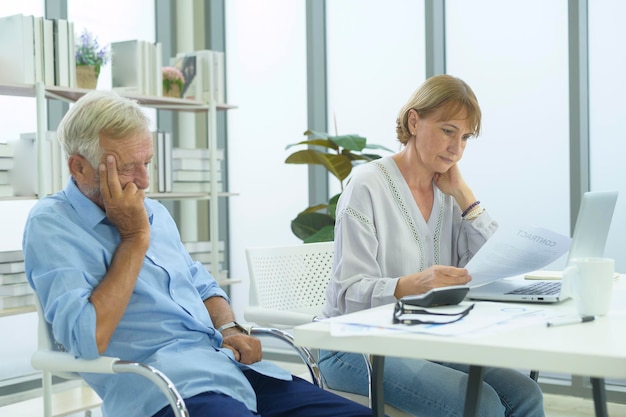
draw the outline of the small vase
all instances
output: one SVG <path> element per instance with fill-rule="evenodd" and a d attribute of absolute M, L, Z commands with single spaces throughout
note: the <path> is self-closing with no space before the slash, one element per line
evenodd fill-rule
<path fill-rule="evenodd" d="M 78 88 L 89 89 L 96 89 L 98 76 L 97 77 L 95 66 L 83 65 L 77 65 L 76 68 L 76 83 Z"/>
<path fill-rule="evenodd" d="M 169 89 L 166 89 L 164 84 L 163 91 L 163 96 L 168 97 L 176 98 L 180 98 L 181 96 L 181 92 L 179 87 L 178 84 L 171 83 Z"/>

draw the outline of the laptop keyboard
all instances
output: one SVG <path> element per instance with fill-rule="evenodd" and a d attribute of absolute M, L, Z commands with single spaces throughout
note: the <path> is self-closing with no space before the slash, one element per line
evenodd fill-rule
<path fill-rule="evenodd" d="M 528 285 L 509 292 L 506 294 L 538 295 L 537 294 L 549 295 L 553 295 L 559 293 L 561 285 L 557 280 L 556 282 L 539 282 Z"/>

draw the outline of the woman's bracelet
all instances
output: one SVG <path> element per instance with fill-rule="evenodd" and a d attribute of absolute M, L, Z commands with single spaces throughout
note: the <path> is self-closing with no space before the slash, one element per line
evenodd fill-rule
<path fill-rule="evenodd" d="M 473 209 L 480 204 L 480 201 L 477 200 L 464 210 L 462 214 L 461 215 L 462 218 L 465 218 L 469 213 Z"/>
<path fill-rule="evenodd" d="M 462 219 L 466 221 L 471 221 L 477 218 L 484 210 L 481 206 L 476 206 L 468 213 Z"/>

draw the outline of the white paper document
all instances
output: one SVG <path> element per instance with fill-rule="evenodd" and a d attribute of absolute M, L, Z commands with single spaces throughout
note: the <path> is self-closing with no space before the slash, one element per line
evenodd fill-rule
<path fill-rule="evenodd" d="M 392 319 L 393 307 L 389 306 L 362 311 L 355 315 L 353 314 L 339 316 L 329 319 L 331 335 L 340 337 L 388 334 L 400 331 L 404 332 L 428 334 L 442 336 L 453 336 L 468 335 L 477 336 L 532 325 L 539 322 L 543 323 L 552 316 L 548 311 L 540 307 L 511 305 L 507 303 L 482 302 L 477 304 L 467 316 L 456 322 L 447 324 L 420 324 L 414 325 L 394 324 Z M 457 306 L 446 306 L 427 309 L 431 311 L 452 312 L 467 308 L 471 303 L 463 302 Z"/>
<path fill-rule="evenodd" d="M 555 261 L 569 250 L 571 238 L 546 229 L 529 225 L 521 225 L 514 227 L 500 227 L 475 255 L 465 267 L 473 278 L 468 285 L 473 287 L 504 278 L 523 274 L 540 269 Z"/>

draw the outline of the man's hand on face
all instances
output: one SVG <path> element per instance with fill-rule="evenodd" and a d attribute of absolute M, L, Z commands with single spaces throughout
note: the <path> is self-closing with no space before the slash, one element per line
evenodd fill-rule
<path fill-rule="evenodd" d="M 99 164 L 100 190 L 107 217 L 117 228 L 120 234 L 122 240 L 140 238 L 149 238 L 150 232 L 148 217 L 144 205 L 144 191 L 140 189 L 131 181 L 126 184 L 122 187 L 118 175 L 116 158 L 112 155 L 106 155 L 106 163 Z"/>

